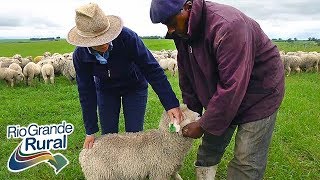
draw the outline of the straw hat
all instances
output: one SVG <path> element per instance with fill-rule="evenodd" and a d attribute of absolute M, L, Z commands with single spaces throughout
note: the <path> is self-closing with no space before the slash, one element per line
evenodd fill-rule
<path fill-rule="evenodd" d="M 71 29 L 68 34 L 67 38 L 67 42 L 73 45 L 83 47 L 88 47 L 101 45 L 110 42 L 116 38 L 120 33 L 123 27 L 123 23 L 120 17 L 112 15 L 107 15 L 102 11 L 98 5 L 94 3 L 90 3 L 82 6 L 76 9 L 76 16 L 75 18 L 76 26 Z"/>

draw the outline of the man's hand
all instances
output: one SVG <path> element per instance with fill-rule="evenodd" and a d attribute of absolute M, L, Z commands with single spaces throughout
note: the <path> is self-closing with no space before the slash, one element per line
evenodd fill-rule
<path fill-rule="evenodd" d="M 172 123 L 173 122 L 174 122 L 175 119 L 179 125 L 180 123 L 183 119 L 183 117 L 182 113 L 180 109 L 180 107 L 175 107 L 177 108 L 173 108 L 167 111 L 169 117 Z"/>
<path fill-rule="evenodd" d="M 189 124 L 184 127 L 183 126 L 182 132 L 183 136 L 188 137 L 195 139 L 202 137 L 202 136 L 204 132 L 204 131 L 201 126 L 200 126 L 198 122 L 193 122 Z"/>
<path fill-rule="evenodd" d="M 85 141 L 83 147 L 83 148 L 90 149 L 94 146 L 93 145 L 95 139 L 95 135 L 93 134 L 91 135 L 87 135 L 85 139 Z"/>

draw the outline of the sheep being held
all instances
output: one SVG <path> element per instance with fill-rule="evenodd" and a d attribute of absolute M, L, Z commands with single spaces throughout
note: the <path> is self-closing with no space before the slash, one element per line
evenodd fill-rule
<path fill-rule="evenodd" d="M 192 146 L 193 138 L 183 137 L 181 131 L 182 127 L 198 119 L 199 114 L 190 110 L 183 104 L 181 108 L 184 118 L 180 125 L 181 129 L 178 133 L 173 133 L 168 130 L 170 120 L 166 112 L 164 112 L 159 124 L 159 128 L 142 132 L 118 134 L 110 134 L 104 135 L 96 139 L 92 148 L 90 149 L 83 149 L 80 153 L 79 160 L 86 179 L 92 180 L 99 179 L 117 180 L 124 179 L 144 179 L 148 177 L 151 179 L 158 179 L 162 180 L 171 178 L 178 179 L 182 179 L 178 173 L 179 170 L 182 165 L 184 158 Z"/>

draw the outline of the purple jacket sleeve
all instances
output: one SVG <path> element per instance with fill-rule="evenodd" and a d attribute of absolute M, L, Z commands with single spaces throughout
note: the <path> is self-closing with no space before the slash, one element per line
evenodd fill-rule
<path fill-rule="evenodd" d="M 181 62 L 183 61 L 178 53 L 177 59 L 178 63 L 179 75 L 179 84 L 182 94 L 183 103 L 186 104 L 189 109 L 200 114 L 202 114 L 202 111 L 203 107 L 198 99 L 186 74 L 186 71 L 182 63 Z"/>
<path fill-rule="evenodd" d="M 76 79 L 78 86 L 79 98 L 82 109 L 82 113 L 86 134 L 90 135 L 95 133 L 99 131 L 98 125 L 97 122 L 98 122 L 97 115 L 97 99 L 95 85 L 92 73 L 92 68 L 86 63 L 82 62 L 80 56 L 79 58 L 77 53 L 76 51 L 73 55 L 73 60 L 76 73 Z"/>
<path fill-rule="evenodd" d="M 206 111 L 199 121 L 201 127 L 206 131 L 217 136 L 223 134 L 230 125 L 236 114 L 246 92 L 253 67 L 255 54 L 254 45 L 255 43 L 252 31 L 245 23 L 236 21 L 230 23 L 219 30 L 216 37 L 213 42 L 213 49 L 216 54 L 216 58 L 218 66 L 219 81 L 217 85 L 217 89 L 210 100 Z"/>

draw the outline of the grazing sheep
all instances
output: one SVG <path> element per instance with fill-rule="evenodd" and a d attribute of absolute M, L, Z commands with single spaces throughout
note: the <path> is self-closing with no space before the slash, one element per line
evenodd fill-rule
<path fill-rule="evenodd" d="M 178 69 L 177 60 L 172 58 L 167 59 L 169 60 L 168 63 L 168 70 L 170 71 L 173 76 L 175 76 L 175 75 L 178 71 Z"/>
<path fill-rule="evenodd" d="M 55 55 L 57 56 L 53 56 L 52 58 L 54 61 L 53 65 L 54 67 L 55 74 L 62 74 L 64 64 L 66 60 L 62 55 Z"/>
<path fill-rule="evenodd" d="M 50 52 L 46 52 L 43 54 L 44 58 L 51 57 L 51 53 Z"/>
<path fill-rule="evenodd" d="M 281 51 L 283 50 L 279 51 L 280 56 L 281 55 L 285 55 L 286 54 L 285 51 Z"/>
<path fill-rule="evenodd" d="M 307 72 L 313 71 L 318 72 L 318 68 L 319 60 L 318 56 L 314 54 L 300 54 L 300 56 L 302 60 L 300 67 L 301 68 Z"/>
<path fill-rule="evenodd" d="M 1 63 L 1 67 L 6 68 L 8 68 L 12 63 L 16 63 L 20 65 L 21 64 L 21 60 L 12 58 L 3 58 L 5 59 L 1 59 L 2 65 Z"/>
<path fill-rule="evenodd" d="M 8 67 L 11 69 L 18 71 L 20 73 L 22 73 L 22 69 L 19 64 L 15 63 L 13 63 Z"/>
<path fill-rule="evenodd" d="M 9 66 L 9 70 L 10 69 L 14 70 L 21 74 L 23 74 L 22 71 L 22 69 L 19 64 L 15 63 L 13 63 Z M 16 84 L 20 82 L 20 80 L 24 80 L 22 79 L 15 79 L 14 84 Z"/>
<path fill-rule="evenodd" d="M 55 74 L 62 74 L 66 77 L 71 81 L 74 81 L 76 77 L 76 73 L 74 68 L 73 61 L 71 61 L 66 59 L 62 56 L 56 56 L 58 57 L 53 57 L 54 59 L 53 67 L 54 65 Z"/>
<path fill-rule="evenodd" d="M 44 56 L 36 56 L 33 60 L 34 63 L 38 63 L 40 61 L 44 59 Z"/>
<path fill-rule="evenodd" d="M 32 62 L 32 58 L 33 57 L 29 56 L 25 58 L 21 58 L 21 65 L 20 63 L 21 68 L 23 68 L 30 62 Z"/>
<path fill-rule="evenodd" d="M 163 58 L 165 59 L 160 59 L 158 62 L 160 66 L 163 70 L 167 70 L 168 68 L 169 60 L 170 62 L 169 58 Z"/>
<path fill-rule="evenodd" d="M 51 84 L 54 84 L 54 68 L 52 64 L 53 64 L 53 61 L 51 65 L 51 63 L 44 64 L 41 68 L 41 73 L 43 78 L 45 82 L 45 84 L 47 84 L 49 79 L 50 79 Z"/>
<path fill-rule="evenodd" d="M 62 73 L 63 75 L 68 78 L 68 80 L 72 82 L 73 81 L 76 79 L 76 74 L 74 66 L 73 61 L 67 60 L 66 59 L 63 66 Z"/>
<path fill-rule="evenodd" d="M 69 59 L 67 58 L 70 57 L 70 53 L 64 53 L 63 56 L 65 59 Z"/>
<path fill-rule="evenodd" d="M 26 81 L 26 82 L 27 85 L 31 85 L 32 83 L 33 78 L 36 76 L 38 76 L 40 82 L 40 76 L 41 68 L 39 64 L 35 64 L 34 62 L 29 62 L 23 69 L 23 73 L 25 77 Z"/>
<path fill-rule="evenodd" d="M 176 179 L 182 179 L 178 173 L 179 170 L 182 165 L 184 158 L 192 146 L 193 139 L 191 138 L 183 137 L 180 129 L 179 133 L 170 133 L 168 129 L 169 118 L 166 112 L 164 112 L 159 125 L 159 129 L 155 129 L 143 132 L 119 134 L 107 134 L 96 139 L 92 149 L 84 149 L 80 152 L 79 159 L 81 166 L 87 180 L 106 179 L 110 180 L 143 179 L 147 178 L 163 180 L 172 177 Z M 198 119 L 198 114 L 190 110 L 185 106 L 180 106 L 184 116 L 184 121 L 180 124 L 182 128 L 189 123 L 193 122 Z"/>
<path fill-rule="evenodd" d="M 18 82 L 23 80 L 24 78 L 23 74 L 15 70 L 8 68 L 1 68 L 2 61 L 1 63 L 0 61 L 0 79 L 2 79 L 6 81 L 7 85 L 11 85 L 11 87 L 13 87 L 15 82 Z"/>
<path fill-rule="evenodd" d="M 302 61 L 301 57 L 293 55 L 281 55 L 281 59 L 284 65 L 285 73 L 286 71 L 286 76 L 289 76 L 292 70 L 297 71 L 295 72 L 299 73 L 301 72 L 300 65 Z"/>

